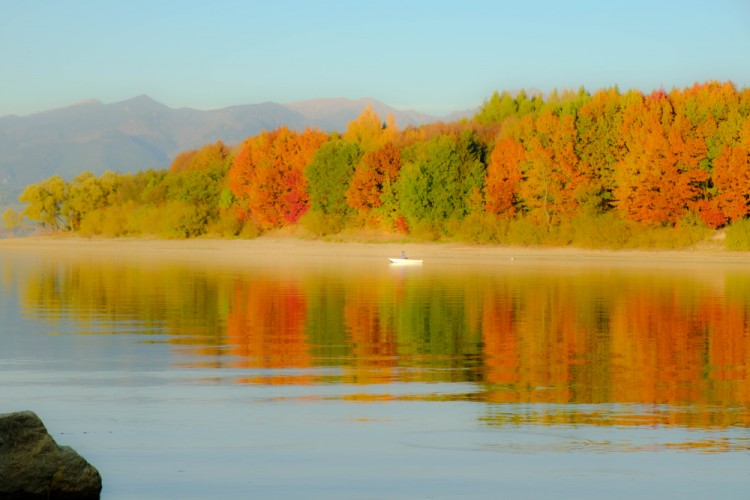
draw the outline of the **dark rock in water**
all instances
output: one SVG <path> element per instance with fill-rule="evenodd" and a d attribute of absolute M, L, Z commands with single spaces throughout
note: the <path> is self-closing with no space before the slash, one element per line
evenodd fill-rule
<path fill-rule="evenodd" d="M 102 486 L 101 476 L 97 470 L 69 446 L 59 446 L 48 433 L 43 423 L 35 413 L 28 411 L 0 415 L 0 499 L 99 499 Z"/>

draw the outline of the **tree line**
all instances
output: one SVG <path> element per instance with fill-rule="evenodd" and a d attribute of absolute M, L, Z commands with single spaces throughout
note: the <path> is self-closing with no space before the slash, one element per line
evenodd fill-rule
<path fill-rule="evenodd" d="M 57 176 L 27 187 L 18 199 L 26 205 L 21 213 L 5 212 L 6 226 L 29 220 L 45 229 L 74 232 L 85 236 L 250 237 L 288 226 L 301 227 L 318 237 L 367 230 L 407 234 L 422 241 L 443 239 L 500 244 L 556 244 L 600 247 L 685 246 L 702 240 L 715 229 L 726 227 L 729 248 L 746 248 L 750 243 L 750 88 L 738 89 L 730 82 L 709 82 L 667 92 L 661 89 L 650 94 L 613 87 L 589 93 L 585 89 L 554 91 L 548 96 L 494 92 L 472 119 L 398 129 L 390 116 L 383 120 L 369 107 L 341 133 L 309 129 L 299 132 L 282 127 L 247 138 L 242 144 L 231 147 L 219 142 L 179 154 L 168 169 L 125 174 L 106 173 L 98 177 L 86 172 L 67 182 Z"/>

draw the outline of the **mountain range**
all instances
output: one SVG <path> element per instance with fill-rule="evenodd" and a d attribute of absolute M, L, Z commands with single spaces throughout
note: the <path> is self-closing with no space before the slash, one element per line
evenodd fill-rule
<path fill-rule="evenodd" d="M 108 170 L 124 173 L 153 168 L 167 168 L 178 153 L 221 140 L 228 145 L 239 144 L 248 137 L 283 126 L 296 130 L 314 127 L 330 132 L 336 130 L 341 131 L 369 105 L 383 120 L 391 113 L 399 127 L 416 126 L 438 121 L 452 121 L 473 115 L 475 110 L 461 111 L 441 118 L 413 111 L 398 110 L 374 99 L 366 98 L 355 100 L 340 98 L 310 100 L 284 104 L 271 102 L 234 106 L 213 110 L 200 110 L 189 108 L 173 109 L 144 95 L 107 105 L 97 100 L 86 101 L 67 107 L 23 116 L 9 115 L 0 117 L 0 205 L 12 203 L 26 185 L 57 175 L 69 180 L 85 170 L 98 175 Z"/>

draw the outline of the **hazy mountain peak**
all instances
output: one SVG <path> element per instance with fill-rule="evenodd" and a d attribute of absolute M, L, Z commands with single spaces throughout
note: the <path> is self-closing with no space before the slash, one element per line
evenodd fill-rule
<path fill-rule="evenodd" d="M 167 167 L 179 152 L 197 148 L 220 140 L 228 144 L 237 144 L 249 137 L 284 125 L 296 131 L 314 127 L 327 131 L 343 131 L 369 104 L 384 121 L 388 115 L 393 115 L 399 128 L 439 121 L 436 117 L 413 111 L 401 111 L 370 97 L 355 99 L 337 97 L 309 100 L 283 104 L 272 102 L 234 106 L 207 111 L 188 108 L 173 109 L 143 94 L 133 98 L 109 104 L 93 99 L 80 102 L 70 106 L 23 117 L 9 116 L 0 118 L 0 180 L 0 203 L 14 199 L 23 187 L 57 174 L 69 180 L 85 170 L 98 175 L 109 169 L 124 172 Z"/>

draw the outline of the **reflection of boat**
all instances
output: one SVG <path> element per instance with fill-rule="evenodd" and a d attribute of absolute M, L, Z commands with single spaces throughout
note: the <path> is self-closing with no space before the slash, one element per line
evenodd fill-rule
<path fill-rule="evenodd" d="M 421 259 L 399 258 L 389 258 L 389 260 L 392 265 L 411 266 L 421 266 L 423 262 Z"/>

